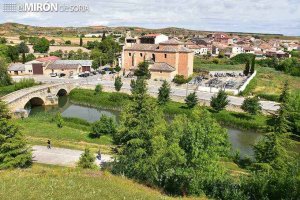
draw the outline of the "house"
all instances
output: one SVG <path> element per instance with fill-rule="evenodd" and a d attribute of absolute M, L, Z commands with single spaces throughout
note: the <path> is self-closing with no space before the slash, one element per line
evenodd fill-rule
<path fill-rule="evenodd" d="M 122 55 L 123 67 L 126 71 L 132 71 L 136 70 L 139 63 L 146 61 L 150 63 L 150 67 L 149 67 L 151 74 L 151 78 L 156 79 L 161 79 L 172 80 L 176 74 L 182 75 L 186 78 L 193 74 L 193 64 L 194 52 L 188 48 L 183 46 L 185 44 L 175 39 L 170 39 L 172 40 L 165 41 L 158 44 L 135 44 L 128 47 L 124 47 Z"/>
<path fill-rule="evenodd" d="M 189 42 L 185 44 L 185 47 L 189 48 L 189 49 L 194 51 L 195 54 L 200 55 L 207 55 L 208 51 L 208 47 L 207 47 L 203 45 L 197 45 L 191 42 Z"/>
<path fill-rule="evenodd" d="M 230 46 L 232 47 L 228 47 L 228 51 L 224 54 L 226 55 L 230 57 L 230 58 L 242 53 L 244 53 L 244 48 L 241 46 Z"/>
<path fill-rule="evenodd" d="M 8 70 L 7 70 L 9 74 L 13 76 L 16 75 L 25 75 L 25 65 L 21 63 L 13 63 L 9 65 Z"/>
<path fill-rule="evenodd" d="M 222 33 L 218 33 L 214 34 L 214 40 L 215 42 L 219 42 L 225 44 L 229 44 L 230 37 L 226 34 Z"/>
<path fill-rule="evenodd" d="M 77 75 L 81 72 L 82 72 L 82 67 L 81 65 L 77 63 L 78 64 L 68 64 L 70 63 L 63 64 L 59 64 L 55 62 L 54 62 L 52 63 L 51 63 L 45 68 L 44 73 L 46 75 L 51 75 L 49 74 L 54 73 L 60 74 L 62 73 L 66 75 L 66 76 L 70 76 Z"/>
<path fill-rule="evenodd" d="M 244 53 L 248 53 L 255 54 L 255 52 L 254 48 L 250 47 L 243 47 L 244 51 Z"/>
<path fill-rule="evenodd" d="M 81 72 L 84 72 L 89 71 L 89 72 L 93 70 L 92 67 L 92 60 L 58 60 L 54 62 L 54 64 L 67 65 L 77 65 L 79 64 L 82 68 L 81 67 Z"/>
<path fill-rule="evenodd" d="M 271 57 L 284 58 L 288 58 L 292 56 L 288 53 L 281 51 L 267 51 L 266 54 L 267 57 Z"/>
<path fill-rule="evenodd" d="M 169 37 L 163 34 L 147 34 L 141 37 L 140 38 L 140 43 L 143 44 L 158 44 L 165 41 L 169 40 Z"/>

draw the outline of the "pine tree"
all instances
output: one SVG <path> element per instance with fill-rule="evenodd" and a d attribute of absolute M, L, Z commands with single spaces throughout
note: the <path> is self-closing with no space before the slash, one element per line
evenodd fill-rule
<path fill-rule="evenodd" d="M 81 34 L 80 39 L 80 46 L 83 46 L 83 39 Z"/>
<path fill-rule="evenodd" d="M 212 108 L 218 112 L 224 109 L 225 109 L 225 108 L 228 104 L 229 103 L 228 96 L 225 91 L 221 90 L 220 89 L 217 95 L 212 97 L 211 100 L 210 104 Z"/>
<path fill-rule="evenodd" d="M 167 103 L 170 99 L 170 95 L 171 89 L 170 85 L 165 79 L 162 85 L 159 89 L 158 99 L 158 103 L 162 105 L 163 104 Z"/>
<path fill-rule="evenodd" d="M 145 61 L 140 63 L 139 63 L 137 67 L 138 69 L 135 70 L 134 75 L 141 78 L 149 79 L 151 78 L 151 74 L 149 70 L 149 63 Z"/>
<path fill-rule="evenodd" d="M 9 119 L 10 117 L 9 111 L 6 105 L 3 101 L 0 100 L 0 119 Z"/>
<path fill-rule="evenodd" d="M 253 115 L 255 115 L 261 112 L 262 108 L 259 102 L 259 99 L 256 97 L 252 97 L 254 98 L 246 98 L 243 103 L 241 107 L 244 111 L 249 113 Z"/>
<path fill-rule="evenodd" d="M 2 118 L 1 120 L 0 118 L 0 169 L 17 168 L 25 168 L 31 166 L 32 162 L 32 155 L 31 151 L 27 145 L 23 136 L 18 129 L 6 119 Z"/>
<path fill-rule="evenodd" d="M 95 163 L 95 159 L 96 159 L 94 155 L 90 152 L 90 150 L 86 148 L 84 151 L 84 152 L 81 156 L 78 163 L 78 167 L 80 167 L 86 169 L 93 169 L 97 168 L 97 167 Z"/>
<path fill-rule="evenodd" d="M 115 88 L 116 91 L 120 91 L 123 85 L 121 77 L 117 76 L 119 77 L 116 77 L 115 82 L 114 84 Z"/>
<path fill-rule="evenodd" d="M 249 75 L 250 69 L 250 62 L 251 61 L 247 60 L 244 71 L 244 75 L 247 76 Z"/>
<path fill-rule="evenodd" d="M 186 97 L 185 102 L 188 107 L 188 108 L 192 108 L 196 106 L 198 102 L 198 98 L 195 92 L 194 92 L 192 93 L 191 93 Z"/>

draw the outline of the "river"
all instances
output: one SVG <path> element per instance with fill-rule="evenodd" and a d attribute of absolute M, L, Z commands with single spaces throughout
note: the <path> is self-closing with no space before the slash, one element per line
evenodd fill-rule
<path fill-rule="evenodd" d="M 58 106 L 50 107 L 32 107 L 29 117 L 35 114 L 42 112 L 54 112 L 60 110 L 62 114 L 62 116 L 67 117 L 74 117 L 83 119 L 89 122 L 93 122 L 99 119 L 101 115 L 105 115 L 114 118 L 118 122 L 119 120 L 120 112 L 118 111 L 106 109 L 87 107 L 89 106 L 76 105 L 70 102 L 68 97 L 60 97 Z M 228 131 L 230 141 L 232 145 L 233 151 L 238 150 L 242 156 L 248 155 L 249 156 L 253 156 L 253 150 L 252 146 L 257 142 L 262 135 L 261 133 L 257 133 L 252 131 L 247 131 L 241 130 L 234 128 L 229 127 L 225 127 Z"/>

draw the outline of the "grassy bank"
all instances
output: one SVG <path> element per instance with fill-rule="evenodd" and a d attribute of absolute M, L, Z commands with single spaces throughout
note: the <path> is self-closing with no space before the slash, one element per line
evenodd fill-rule
<path fill-rule="evenodd" d="M 39 114 L 28 118 L 15 120 L 15 124 L 19 126 L 23 133 L 27 138 L 30 144 L 37 145 L 46 145 L 46 140 L 51 139 L 53 146 L 60 147 L 83 150 L 86 147 L 88 147 L 95 151 L 100 147 L 105 152 L 110 152 L 112 140 L 111 136 L 105 135 L 98 138 L 89 138 L 90 128 L 90 124 L 83 120 L 72 118 L 64 118 L 63 128 L 58 128 L 55 122 L 52 121 L 53 116 L 49 114 Z"/>
<path fill-rule="evenodd" d="M 32 168 L 23 170 L 18 169 L 14 170 L 0 171 L 0 200 L 41 199 L 108 199 L 176 199 L 162 194 L 158 191 L 136 183 L 123 177 L 114 176 L 107 172 L 95 171 L 51 166 L 34 164 Z"/>
<path fill-rule="evenodd" d="M 70 98 L 72 102 L 84 105 L 121 110 L 123 106 L 127 104 L 130 100 L 130 96 L 126 94 L 120 93 L 111 93 L 103 92 L 95 96 L 93 90 L 77 89 L 70 92 Z M 269 129 L 267 124 L 269 117 L 261 115 L 256 116 L 252 116 L 248 114 L 244 113 L 239 113 L 227 111 L 223 111 L 219 113 L 215 113 L 210 108 L 209 110 L 212 114 L 218 121 L 220 123 L 224 125 L 242 129 L 259 131 L 263 132 Z M 171 117 L 178 114 L 185 114 L 189 116 L 192 110 L 187 108 L 185 104 L 171 101 L 165 105 L 160 107 L 166 115 Z"/>

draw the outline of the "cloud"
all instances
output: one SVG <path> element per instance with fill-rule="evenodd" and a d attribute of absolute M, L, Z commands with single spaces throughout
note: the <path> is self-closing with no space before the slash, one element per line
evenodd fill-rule
<path fill-rule="evenodd" d="M 300 7 L 299 0 L 201 0 L 120 0 L 104 0 L 100 1 L 90 0 L 79 0 L 75 1 L 67 0 L 49 0 L 48 2 L 56 2 L 70 4 L 87 4 L 90 9 L 88 13 L 47 13 L 18 16 L 21 13 L 1 13 L 0 22 L 5 22 L 12 19 L 16 22 L 36 25 L 69 26 L 101 25 L 116 26 L 141 26 L 151 28 L 157 28 L 173 26 L 202 30 L 236 31 L 247 32 L 255 32 L 278 33 L 293 35 L 300 35 Z M 46 2 L 45 0 L 0 0 L 0 3 L 31 2 Z"/>

